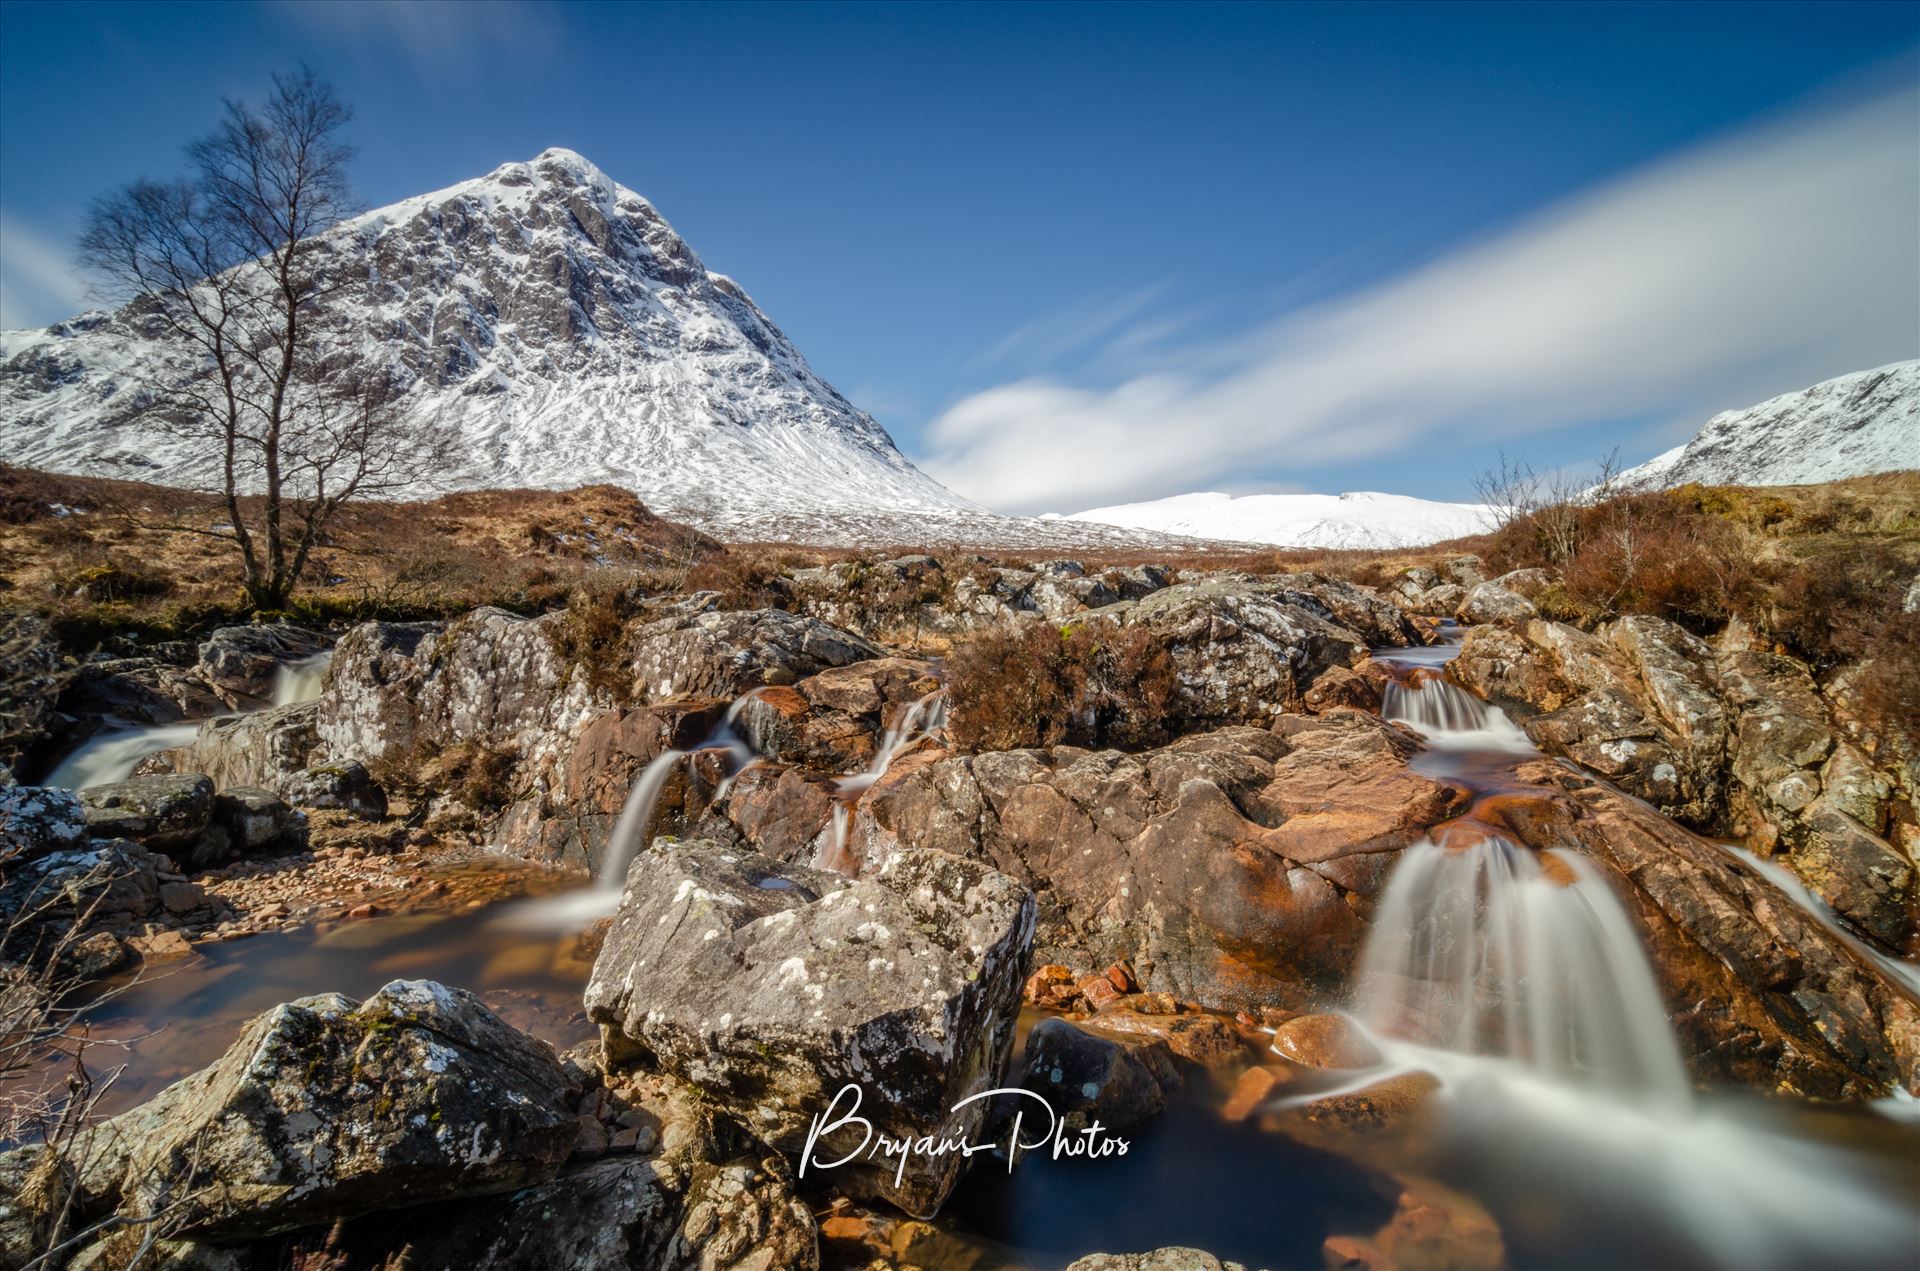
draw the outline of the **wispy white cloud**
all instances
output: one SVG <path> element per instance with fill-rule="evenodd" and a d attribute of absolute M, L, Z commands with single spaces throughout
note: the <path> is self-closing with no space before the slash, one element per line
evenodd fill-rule
<path fill-rule="evenodd" d="M 271 7 L 315 35 L 357 47 L 363 53 L 396 49 L 423 71 L 457 70 L 492 56 L 533 57 L 549 55 L 558 45 L 557 35 L 549 15 L 524 0 L 271 0 Z"/>
<path fill-rule="evenodd" d="M 1711 413 L 1854 369 L 1920 355 L 1920 90 L 1909 84 L 1864 100 L 1775 122 L 1640 170 L 1565 202 L 1504 233 L 1357 294 L 1297 311 L 1255 334 L 1222 368 L 1217 350 L 1090 389 L 1031 377 L 971 395 L 944 412 L 929 429 L 926 468 L 955 489 L 1004 510 L 1064 510 L 1217 485 L 1252 467 L 1286 470 L 1361 458 L 1397 446 L 1507 437 L 1610 420 Z"/>
<path fill-rule="evenodd" d="M 84 307 L 90 293 L 87 282 L 74 265 L 70 250 L 14 217 L 0 211 L 0 328 L 10 329 L 43 326 L 73 315 Z"/>

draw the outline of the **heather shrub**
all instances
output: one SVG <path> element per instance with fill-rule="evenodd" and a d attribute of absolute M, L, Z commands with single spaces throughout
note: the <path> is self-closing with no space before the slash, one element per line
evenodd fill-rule
<path fill-rule="evenodd" d="M 947 676 L 953 712 L 948 731 L 958 746 L 970 750 L 999 750 L 1067 744 L 1140 749 L 1170 740 L 1166 719 L 1177 689 L 1177 675 L 1168 651 L 1143 629 L 1100 620 L 1059 627 L 1041 621 L 983 632 L 957 645 L 949 659 Z"/>

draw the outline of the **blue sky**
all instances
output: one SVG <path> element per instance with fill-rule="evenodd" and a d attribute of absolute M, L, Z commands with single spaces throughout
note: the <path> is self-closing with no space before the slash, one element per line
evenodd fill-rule
<path fill-rule="evenodd" d="M 357 192 L 369 206 L 427 191 L 564 144 L 653 200 L 710 265 L 739 279 L 825 375 L 889 427 L 904 449 L 968 495 L 1016 511 L 1061 510 L 1196 489 L 1373 489 L 1459 499 L 1497 446 L 1546 466 L 1582 461 L 1617 444 L 1635 461 L 1689 434 L 1709 413 L 1920 350 L 1919 184 L 1899 154 L 1920 152 L 1920 5 L 1002 5 L 42 4 L 0 4 L 0 299 L 7 325 L 47 323 L 85 304 L 64 262 L 86 200 L 124 180 L 176 171 L 180 146 L 209 127 L 221 96 L 259 97 L 272 71 L 307 61 L 356 106 Z"/>

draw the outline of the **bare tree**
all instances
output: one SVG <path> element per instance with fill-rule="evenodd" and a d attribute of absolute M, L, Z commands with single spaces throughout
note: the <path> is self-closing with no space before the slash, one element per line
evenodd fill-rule
<path fill-rule="evenodd" d="M 338 138 L 352 114 L 325 83 L 305 71 L 275 78 L 275 91 L 260 110 L 230 100 L 219 129 L 188 148 L 190 174 L 169 184 L 142 180 L 96 202 L 81 241 L 82 260 L 114 289 L 134 299 L 128 316 L 171 347 L 148 376 L 146 420 L 201 445 L 212 488 L 224 503 L 225 524 L 195 531 L 233 542 L 243 564 L 245 591 L 256 609 L 284 608 L 337 509 L 349 501 L 405 488 L 434 467 L 440 449 L 406 422 L 391 380 L 353 352 L 357 340 L 331 302 L 355 271 L 318 236 L 352 212 L 346 170 L 352 153 Z"/>

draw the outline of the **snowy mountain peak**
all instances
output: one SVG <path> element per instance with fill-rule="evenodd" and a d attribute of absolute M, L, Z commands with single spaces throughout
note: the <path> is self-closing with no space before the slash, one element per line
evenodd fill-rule
<path fill-rule="evenodd" d="M 556 147 L 459 184 L 366 212 L 320 236 L 349 282 L 337 295 L 339 337 L 396 378 L 409 409 L 457 430 L 467 460 L 444 480 L 452 488 L 528 486 L 557 488 L 607 481 L 631 488 L 659 512 L 734 536 L 792 536 L 813 520 L 898 519 L 925 535 L 929 516 L 981 517 L 983 511 L 916 470 L 877 423 L 822 379 L 736 282 L 709 270 L 652 204 L 574 151 Z M 190 379 L 200 368 L 123 310 L 5 337 L 0 354 L 0 458 L 33 466 L 187 484 L 210 477 L 213 459 L 140 417 L 153 380 Z"/>
<path fill-rule="evenodd" d="M 1742 409 L 1716 414 L 1693 439 L 1621 475 L 1620 482 L 1640 488 L 1671 487 L 1695 482 L 1712 485 L 1774 485 L 1807 484 L 1920 467 L 1920 361 L 1907 361 L 1846 375 Z"/>

